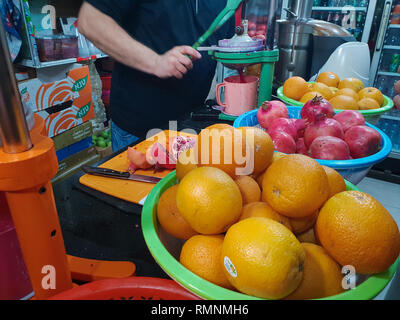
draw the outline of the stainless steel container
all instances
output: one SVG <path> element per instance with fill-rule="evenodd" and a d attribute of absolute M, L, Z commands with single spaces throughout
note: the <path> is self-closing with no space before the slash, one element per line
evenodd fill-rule
<path fill-rule="evenodd" d="M 293 76 L 300 76 L 305 78 L 310 72 L 311 67 L 312 49 L 312 28 L 304 22 L 297 19 L 292 19 L 290 20 L 282 20 L 278 21 L 279 35 L 278 39 L 279 59 L 276 65 L 275 74 L 274 87 L 279 87 L 283 85 L 284 81 Z"/>
<path fill-rule="evenodd" d="M 292 0 L 289 4 L 289 8 L 285 9 L 288 13 L 288 18 L 284 20 L 277 20 L 279 33 L 278 42 L 278 47 L 280 54 L 279 60 L 276 65 L 275 72 L 274 87 L 278 89 L 289 77 L 298 76 L 308 79 L 311 75 L 311 70 L 313 54 L 313 36 L 336 37 L 342 39 L 347 37 L 351 37 L 351 34 L 341 27 L 325 21 L 311 19 L 312 5 L 313 0 Z"/>

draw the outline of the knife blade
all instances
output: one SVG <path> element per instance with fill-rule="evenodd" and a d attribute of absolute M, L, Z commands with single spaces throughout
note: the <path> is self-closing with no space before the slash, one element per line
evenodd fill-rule
<path fill-rule="evenodd" d="M 162 178 L 149 176 L 135 174 L 131 174 L 128 172 L 122 172 L 110 169 L 97 167 L 83 166 L 82 165 L 82 170 L 87 174 L 98 176 L 111 178 L 118 179 L 135 181 L 142 182 L 157 184 L 161 179 Z"/>

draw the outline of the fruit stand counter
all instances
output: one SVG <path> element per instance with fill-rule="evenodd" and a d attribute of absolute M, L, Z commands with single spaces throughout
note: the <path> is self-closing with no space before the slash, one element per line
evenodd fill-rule
<path fill-rule="evenodd" d="M 79 183 L 79 179 L 83 174 L 83 172 L 53 186 L 55 198 L 66 248 L 68 254 L 84 258 L 107 260 L 131 261 L 135 263 L 137 276 L 169 278 L 153 258 L 145 242 L 141 226 L 141 216 L 142 206 L 121 200 L 115 198 L 86 187 Z M 197 132 L 217 122 L 221 124 L 222 120 L 202 121 L 193 121 L 187 116 L 178 122 L 178 131 L 187 128 L 195 129 Z M 376 299 L 398 299 L 400 295 L 400 280 L 399 271 L 390 284 Z M 118 155 L 114 154 L 94 166 L 99 165 Z"/>

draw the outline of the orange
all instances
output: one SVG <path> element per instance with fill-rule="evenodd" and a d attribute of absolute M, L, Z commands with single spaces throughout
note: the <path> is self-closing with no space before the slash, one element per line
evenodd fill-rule
<path fill-rule="evenodd" d="M 358 79 L 354 78 L 348 78 L 341 80 L 338 86 L 339 89 L 348 88 L 352 89 L 357 93 L 364 88 L 364 85 L 362 81 Z"/>
<path fill-rule="evenodd" d="M 311 243 L 301 243 L 306 253 L 306 257 L 304 265 L 302 281 L 297 289 L 285 299 L 292 300 L 317 299 L 336 295 L 344 291 L 342 287 L 342 280 L 344 276 L 341 272 L 341 268 L 327 253 L 322 247 Z"/>
<path fill-rule="evenodd" d="M 324 98 L 328 100 L 332 98 L 333 96 L 333 94 L 331 90 L 326 84 L 318 82 L 310 84 L 309 90 L 319 92 Z"/>
<path fill-rule="evenodd" d="M 328 178 L 330 193 L 329 198 L 340 192 L 346 191 L 346 184 L 344 178 L 335 170 L 329 167 L 325 166 L 323 166 Z"/>
<path fill-rule="evenodd" d="M 275 153 L 274 151 L 272 162 L 273 163 L 278 160 L 286 156 L 287 154 L 280 152 L 276 151 Z"/>
<path fill-rule="evenodd" d="M 272 163 L 276 161 L 285 156 L 287 155 L 284 153 L 279 152 L 275 151 L 273 154 L 272 161 Z M 259 185 L 259 186 L 262 190 L 262 183 L 264 176 L 266 172 L 266 169 L 264 172 L 257 176 L 256 180 Z"/>
<path fill-rule="evenodd" d="M 211 167 L 201 167 L 190 171 L 180 183 L 177 194 L 177 206 L 183 217 L 196 232 L 203 234 L 219 234 L 224 232 L 234 223 L 239 219 L 242 209 L 242 198 L 240 190 L 238 186 L 232 178 L 223 171 L 219 169 Z"/>
<path fill-rule="evenodd" d="M 256 202 L 260 201 L 261 195 L 261 191 L 259 186 L 256 181 L 252 178 L 248 176 L 241 176 L 235 179 L 235 181 L 239 188 L 242 195 L 243 203 L 243 205 L 254 202 Z"/>
<path fill-rule="evenodd" d="M 361 100 L 367 98 L 371 98 L 377 101 L 380 107 L 383 105 L 384 101 L 384 97 L 380 90 L 376 88 L 372 87 L 367 87 L 358 92 L 359 98 Z"/>
<path fill-rule="evenodd" d="M 225 124 L 216 124 L 202 130 L 198 136 L 198 141 L 196 150 L 197 152 L 197 157 L 200 167 L 205 166 L 218 168 L 229 174 L 233 179 L 236 175 L 236 169 L 244 165 L 239 163 L 241 159 L 237 159 L 236 154 L 243 155 L 243 149 L 245 145 L 241 132 L 229 125 Z"/>
<path fill-rule="evenodd" d="M 157 215 L 158 221 L 165 231 L 171 235 L 177 238 L 185 240 L 198 233 L 192 229 L 188 223 L 183 217 L 179 211 L 177 207 L 176 201 L 176 197 L 178 189 L 178 185 L 175 185 L 164 192 L 160 198 L 157 208 Z"/>
<path fill-rule="evenodd" d="M 262 198 L 273 208 L 281 214 L 293 218 L 303 218 L 311 215 L 323 205 L 328 198 L 329 192 L 329 186 L 328 179 L 324 170 L 321 165 L 312 158 L 298 154 L 293 155 L 288 155 L 273 163 L 268 169 L 263 179 Z"/>
<path fill-rule="evenodd" d="M 357 92 L 350 88 L 345 88 L 337 91 L 334 95 L 335 96 L 339 96 L 343 95 L 348 96 L 353 98 L 357 101 L 359 101 L 359 94 L 358 96 Z"/>
<path fill-rule="evenodd" d="M 297 235 L 297 239 L 302 243 L 311 243 L 318 244 L 316 239 L 314 229 L 312 228 L 307 231 L 301 234 Z"/>
<path fill-rule="evenodd" d="M 271 219 L 280 223 L 285 226 L 290 230 L 292 230 L 292 227 L 290 223 L 290 219 L 286 217 L 281 215 L 272 208 L 265 202 L 255 202 L 247 204 L 243 207 L 241 215 L 239 221 L 249 218 L 256 217 L 262 217 Z"/>
<path fill-rule="evenodd" d="M 302 271 L 305 258 L 305 253 L 303 247 L 290 230 L 274 220 L 254 217 L 243 220 L 237 223 L 230 228 L 226 234 L 222 248 L 222 254 L 221 258 L 225 274 L 232 285 L 241 292 L 250 295 L 261 298 L 276 299 L 280 299 L 292 293 L 300 284 L 302 277 Z"/>
<path fill-rule="evenodd" d="M 257 182 L 261 190 L 262 188 L 262 183 L 264 176 L 266 172 L 265 170 L 264 172 L 259 175 L 258 176 L 256 179 Z"/>
<path fill-rule="evenodd" d="M 262 66 L 260 62 L 259 64 L 257 64 L 249 66 L 246 67 L 246 75 L 255 76 L 259 78 L 260 78 L 261 74 L 261 68 Z"/>
<path fill-rule="evenodd" d="M 379 109 L 380 107 L 379 103 L 374 99 L 370 98 L 364 98 L 359 101 L 358 102 L 358 106 L 360 110 L 368 110 Z"/>
<path fill-rule="evenodd" d="M 317 78 L 316 82 L 320 82 L 323 83 L 329 87 L 333 87 L 337 88 L 339 84 L 340 80 L 339 76 L 336 73 L 332 72 L 322 72 Z"/>
<path fill-rule="evenodd" d="M 300 102 L 305 104 L 307 102 L 311 100 L 317 96 L 319 96 L 323 98 L 325 98 L 320 92 L 314 91 L 310 91 L 303 95 L 303 96 L 300 100 Z"/>
<path fill-rule="evenodd" d="M 187 173 L 194 169 L 198 167 L 197 162 L 195 158 L 195 153 L 193 149 L 188 149 L 179 156 L 176 167 L 176 175 L 179 181 L 181 181 Z"/>
<path fill-rule="evenodd" d="M 221 263 L 221 252 L 224 239 L 224 235 L 214 235 L 210 236 L 200 235 L 196 235 L 187 240 L 183 246 L 180 255 L 180 263 L 185 267 L 200 277 L 219 286 L 229 289 L 233 289 L 233 288 L 224 273 L 222 264 Z"/>
<path fill-rule="evenodd" d="M 268 133 L 263 130 L 259 128 L 251 127 L 243 127 L 238 129 L 242 134 L 246 142 L 245 149 L 246 147 L 246 165 L 244 169 L 250 170 L 250 172 L 244 172 L 244 174 L 259 174 L 265 171 L 268 166 L 272 163 L 272 159 L 274 151 L 274 145 L 272 140 Z M 250 167 L 254 167 L 253 171 Z"/>
<path fill-rule="evenodd" d="M 349 96 L 343 95 L 337 95 L 328 101 L 330 102 L 330 103 L 334 109 L 347 110 L 358 110 L 358 107 L 357 100 Z"/>
<path fill-rule="evenodd" d="M 293 231 L 294 234 L 297 235 L 301 234 L 313 228 L 316 222 L 318 217 L 319 212 L 318 209 L 315 213 L 310 216 L 302 218 L 290 218 L 290 223 L 292 227 Z"/>
<path fill-rule="evenodd" d="M 286 80 L 283 86 L 283 94 L 287 97 L 298 101 L 309 90 L 307 82 L 302 78 L 297 76 L 290 78 Z"/>
<path fill-rule="evenodd" d="M 373 197 L 365 193 L 357 191 L 346 191 L 335 195 L 327 201 L 320 211 L 315 230 L 318 240 L 331 256 L 342 266 L 348 265 L 352 265 L 358 274 L 373 274 L 382 272 L 388 269 L 396 260 L 400 252 L 400 235 L 398 227 L 395 221 L 386 209 Z"/>
<path fill-rule="evenodd" d="M 336 87 L 329 87 L 332 92 L 333 96 L 340 90 Z"/>

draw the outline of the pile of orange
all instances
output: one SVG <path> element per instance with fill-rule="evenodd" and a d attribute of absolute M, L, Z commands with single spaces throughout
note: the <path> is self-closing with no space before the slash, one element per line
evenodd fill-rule
<path fill-rule="evenodd" d="M 384 104 L 384 97 L 379 89 L 372 87 L 365 88 L 363 83 L 360 79 L 354 78 L 350 78 L 340 79 L 338 75 L 333 72 L 322 72 L 317 78 L 315 83 L 308 83 L 302 78 L 297 76 L 290 78 L 284 83 L 283 90 L 283 94 L 289 98 L 296 100 L 304 104 L 315 97 L 320 96 L 329 101 L 334 109 L 347 110 L 369 110 L 381 108 Z"/>
<path fill-rule="evenodd" d="M 221 156 L 221 152 L 234 152 L 235 143 L 242 142 L 248 150 L 254 148 L 254 167 L 247 175 L 236 175 L 236 169 L 245 167 L 241 162 L 211 164 L 197 163 L 177 165 L 177 173 L 180 182 L 163 193 L 158 203 L 157 214 L 159 225 L 173 237 L 185 240 L 179 258 L 181 264 L 196 275 L 219 286 L 257 297 L 271 299 L 311 299 L 328 297 L 342 293 L 343 266 L 352 265 L 358 274 L 369 275 L 385 271 L 394 263 L 400 252 L 400 234 L 396 223 L 387 211 L 377 200 L 365 193 L 356 191 L 346 191 L 345 181 L 335 170 L 322 166 L 313 159 L 303 155 L 287 155 L 275 153 L 269 147 L 271 139 L 254 128 L 235 129 L 223 125 L 212 128 L 225 129 L 238 135 L 235 139 L 219 144 L 219 148 L 210 149 L 217 158 Z M 208 159 L 210 155 L 205 152 L 199 159 Z M 209 140 L 208 135 L 202 143 Z M 187 153 L 185 158 L 192 159 Z"/>

